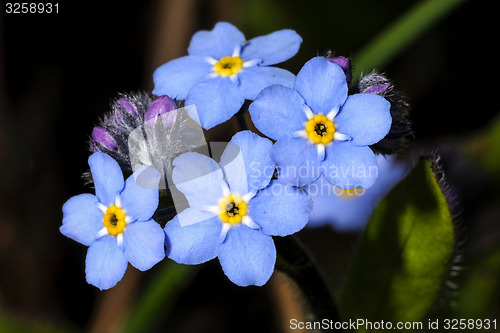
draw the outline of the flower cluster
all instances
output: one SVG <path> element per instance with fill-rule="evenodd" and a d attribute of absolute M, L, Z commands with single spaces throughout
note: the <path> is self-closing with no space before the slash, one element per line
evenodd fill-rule
<path fill-rule="evenodd" d="M 192 38 L 186 56 L 167 62 L 153 73 L 155 99 L 146 94 L 123 95 L 113 103 L 112 110 L 92 132 L 89 180 L 94 183 L 96 195 L 84 194 L 69 199 L 64 205 L 61 233 L 89 247 L 86 262 L 87 281 L 101 289 L 111 288 L 122 278 L 128 263 L 141 270 L 149 269 L 166 256 L 179 263 L 193 265 L 218 258 L 225 274 L 235 285 L 265 285 L 274 271 L 277 253 L 273 237 L 284 237 L 300 231 L 309 222 L 314 224 L 326 215 L 343 214 L 347 206 L 338 202 L 338 193 L 313 193 L 314 188 L 334 188 L 343 193 L 375 187 L 387 189 L 383 176 L 377 181 L 379 164 L 384 165 L 385 158 L 374 153 L 393 153 L 401 148 L 410 129 L 403 113 L 407 106 L 384 76 L 374 73 L 362 78 L 355 88 L 349 88 L 352 78 L 349 59 L 342 57 L 315 57 L 306 62 L 296 76 L 287 70 L 271 66 L 291 58 L 297 53 L 302 40 L 295 31 L 283 30 L 249 40 L 233 25 L 221 21 L 210 31 L 199 31 Z M 221 152 L 219 162 L 214 161 L 216 150 L 208 147 L 202 132 L 228 120 L 239 111 L 244 112 L 245 100 L 251 101 L 248 111 L 255 126 L 266 138 L 246 130 L 236 133 Z M 168 208 L 159 206 L 159 192 L 166 189 L 178 213 L 167 222 L 157 218 L 158 212 Z M 387 191 L 373 191 L 370 207 Z M 356 229 L 364 223 L 347 222 L 343 229 Z M 400 171 L 397 177 L 389 177 L 392 185 L 405 175 Z M 370 209 L 358 214 L 369 216 Z M 131 176 L 125 181 L 122 172 Z"/>

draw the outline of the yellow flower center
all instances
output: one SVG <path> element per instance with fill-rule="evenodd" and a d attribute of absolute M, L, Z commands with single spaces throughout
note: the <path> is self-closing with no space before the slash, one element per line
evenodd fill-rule
<path fill-rule="evenodd" d="M 229 195 L 229 196 L 222 198 L 219 203 L 220 214 L 219 214 L 222 222 L 233 224 L 237 224 L 241 222 L 243 216 L 247 215 L 247 204 L 238 196 L 233 195 Z"/>
<path fill-rule="evenodd" d="M 240 57 L 235 57 L 227 56 L 222 58 L 216 63 L 214 67 L 216 72 L 220 75 L 225 76 L 230 76 L 236 74 L 240 71 L 243 66 L 243 61 Z"/>
<path fill-rule="evenodd" d="M 126 224 L 126 215 L 124 211 L 120 208 L 113 205 L 108 207 L 105 214 L 103 218 L 103 223 L 107 230 L 109 234 L 113 235 L 117 235 L 123 232 Z"/>
<path fill-rule="evenodd" d="M 306 130 L 308 136 L 314 143 L 319 144 L 328 144 L 333 140 L 335 131 L 335 126 L 333 122 L 329 120 L 325 115 L 316 115 L 307 122 L 305 130 Z"/>
<path fill-rule="evenodd" d="M 340 194 L 341 197 L 345 199 L 350 199 L 362 196 L 365 193 L 366 189 L 362 188 L 342 189 L 339 188 Z"/>

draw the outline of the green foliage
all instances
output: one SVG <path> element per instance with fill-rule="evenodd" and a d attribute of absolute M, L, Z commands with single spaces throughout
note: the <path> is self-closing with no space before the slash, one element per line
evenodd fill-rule
<path fill-rule="evenodd" d="M 146 332 L 151 325 L 155 322 L 155 318 L 161 318 L 168 313 L 176 302 L 177 298 L 184 287 L 188 286 L 197 271 L 197 268 L 169 261 L 168 263 L 163 263 L 163 268 L 149 285 L 135 305 L 135 307 L 129 317 L 125 326 L 124 332 L 128 333 L 141 332 Z"/>
<path fill-rule="evenodd" d="M 440 292 L 447 277 L 454 250 L 454 230 L 451 216 L 446 199 L 432 171 L 428 160 L 421 160 L 413 170 L 377 207 L 366 229 L 354 259 L 348 279 L 341 298 L 340 310 L 345 320 L 361 318 L 373 321 L 409 322 L 422 320 L 433 305 Z"/>
<path fill-rule="evenodd" d="M 362 50 L 358 52 L 353 61 L 355 65 L 355 70 L 353 74 L 353 78 L 357 79 L 361 73 L 371 72 L 374 68 L 384 66 L 396 57 L 403 49 L 420 36 L 431 26 L 436 23 L 459 5 L 465 0 L 426 0 L 419 3 L 380 34 Z"/>

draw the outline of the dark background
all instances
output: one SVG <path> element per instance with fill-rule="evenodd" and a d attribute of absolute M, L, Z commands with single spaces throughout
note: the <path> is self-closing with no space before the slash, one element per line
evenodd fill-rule
<path fill-rule="evenodd" d="M 352 58 L 378 33 L 418 1 L 383 0 L 327 1 L 272 0 L 150 1 L 117 1 L 95 2 L 69 1 L 59 2 L 59 14 L 6 14 L 3 1 L 0 19 L 0 313 L 25 320 L 42 320 L 56 326 L 105 332 L 108 328 L 101 318 L 121 316 L 159 268 L 141 274 L 130 267 L 118 291 L 101 292 L 85 283 L 84 268 L 85 248 L 59 234 L 62 204 L 73 195 L 92 191 L 84 186 L 80 176 L 87 168 L 87 141 L 93 127 L 108 109 L 111 101 L 119 92 L 152 91 L 152 73 L 156 67 L 173 58 L 184 55 L 191 35 L 199 29 L 211 29 L 217 21 L 227 20 L 235 24 L 250 38 L 284 28 L 296 29 L 304 41 L 298 55 L 282 65 L 296 74 L 306 60 L 329 49 Z M 456 153 L 456 142 L 462 142 L 484 129 L 498 112 L 498 12 L 488 1 L 468 1 L 427 31 L 382 69 L 407 97 L 412 107 L 411 116 L 416 139 L 414 145 L 442 151 L 444 167 L 455 190 L 462 231 L 469 234 L 463 248 L 464 258 L 472 257 L 488 244 L 492 247 L 499 243 L 498 214 L 477 219 L 479 206 L 485 199 L 484 184 L 489 181 L 475 169 L 468 173 L 456 167 L 465 163 Z M 183 332 L 232 332 L 236 326 L 240 332 L 273 332 L 281 330 L 279 311 L 273 303 L 276 293 L 272 284 L 262 288 L 239 288 L 229 282 L 215 261 L 202 266 L 192 285 L 181 294 L 173 309 L 156 322 L 156 331 Z M 312 247 L 321 262 L 333 256 L 334 268 L 326 270 L 335 284 L 345 272 L 348 260 L 341 257 L 355 245 L 356 235 L 339 235 L 328 229 L 305 231 L 302 236 Z M 213 131 L 213 137 L 228 136 L 231 123 Z"/>

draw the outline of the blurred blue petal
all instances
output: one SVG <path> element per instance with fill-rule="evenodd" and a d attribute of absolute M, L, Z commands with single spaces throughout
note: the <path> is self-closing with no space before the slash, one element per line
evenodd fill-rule
<path fill-rule="evenodd" d="M 220 243 L 220 237 L 222 230 L 222 223 L 219 216 L 214 216 L 202 221 L 184 226 L 180 224 L 180 219 L 188 219 L 193 218 L 198 219 L 202 214 L 194 208 L 188 208 L 179 214 L 166 224 L 164 229 L 166 237 L 165 242 L 167 250 L 167 257 L 179 263 L 193 265 L 202 263 L 217 257 L 217 249 Z"/>
<path fill-rule="evenodd" d="M 165 257 L 164 241 L 165 237 L 163 230 L 160 225 L 153 220 L 149 220 L 144 222 L 139 222 L 129 223 L 126 227 L 126 231 L 124 234 L 123 241 L 125 256 L 128 261 L 136 268 L 142 271 L 148 270 Z"/>
<path fill-rule="evenodd" d="M 248 202 L 248 209 L 250 218 L 261 227 L 262 232 L 268 235 L 277 236 L 286 236 L 297 232 L 303 228 L 308 222 L 309 214 L 312 208 L 312 201 L 307 197 L 307 193 L 301 189 L 290 185 L 286 185 L 273 181 L 270 186 L 261 191 L 253 198 Z"/>
<path fill-rule="evenodd" d="M 263 233 L 259 230 L 252 229 L 242 224 L 240 224 L 230 229 L 224 242 L 220 244 L 218 255 L 220 263 L 225 274 L 232 282 L 240 286 L 247 286 L 251 285 L 262 286 L 268 281 L 273 272 L 276 259 L 276 251 L 272 237 Z"/>
<path fill-rule="evenodd" d="M 86 279 L 88 283 L 93 285 L 102 290 L 108 289 L 116 285 L 117 282 L 121 280 L 127 268 L 128 262 L 122 250 L 117 245 L 116 237 L 106 235 L 94 241 L 88 249 L 86 259 Z"/>
<path fill-rule="evenodd" d="M 107 206 L 114 204 L 117 193 L 123 189 L 124 183 L 123 175 L 120 167 L 116 161 L 108 155 L 100 152 L 96 152 L 91 155 L 88 160 L 95 188 L 96 195 L 101 203 Z"/>
<path fill-rule="evenodd" d="M 104 213 L 98 208 L 99 199 L 94 195 L 88 194 L 81 194 L 71 198 L 64 204 L 62 209 L 63 213 L 63 224 L 60 228 L 60 232 L 64 235 L 84 245 L 89 246 L 94 240 L 99 230 L 103 229 L 103 217 Z"/>
<path fill-rule="evenodd" d="M 206 56 L 185 56 L 168 62 L 157 68 L 153 74 L 154 87 L 153 94 L 157 96 L 166 95 L 174 99 L 181 100 L 185 100 L 191 87 L 198 82 L 207 79 L 209 74 L 213 71 L 213 65 L 208 62 Z"/>
<path fill-rule="evenodd" d="M 273 139 L 276 139 L 290 135 L 298 131 L 302 131 L 305 127 L 304 123 L 307 119 L 305 111 L 306 107 L 304 100 L 295 90 L 281 86 L 276 85 L 265 89 L 260 93 L 254 102 L 250 105 L 249 110 L 252 121 L 260 132 Z"/>
<path fill-rule="evenodd" d="M 342 193 L 342 191 L 332 185 L 322 177 L 306 188 L 314 203 L 310 216 L 308 227 L 315 227 L 325 225 L 329 225 L 333 228 L 339 231 L 358 231 L 364 228 L 377 204 L 384 196 L 388 194 L 393 187 L 407 176 L 412 166 L 406 161 L 400 161 L 390 156 L 376 155 L 378 166 L 379 174 L 377 179 L 373 186 L 368 189 L 360 189 L 359 195 Z"/>
<path fill-rule="evenodd" d="M 230 78 L 219 76 L 206 81 L 198 83 L 191 88 L 185 102 L 186 106 L 195 104 L 201 126 L 205 129 L 209 129 L 230 119 L 236 113 L 237 113 L 243 104 L 245 99 L 239 95 L 238 88 L 236 84 L 232 82 Z"/>
<path fill-rule="evenodd" d="M 261 59 L 259 64 L 265 66 L 277 64 L 289 59 L 295 55 L 299 50 L 302 39 L 294 30 L 283 29 L 285 30 L 276 31 L 267 35 L 254 38 L 250 40 L 245 45 L 241 55 L 246 61 L 256 59 Z"/>
<path fill-rule="evenodd" d="M 218 22 L 211 31 L 205 30 L 196 32 L 191 39 L 188 49 L 188 55 L 197 55 L 210 56 L 218 60 L 223 57 L 232 55 L 235 48 L 243 44 L 245 37 L 234 25 L 226 22 Z"/>
<path fill-rule="evenodd" d="M 360 145 L 364 146 L 376 143 L 385 137 L 388 133 L 391 127 L 392 119 L 390 113 L 390 103 L 385 99 L 378 95 L 361 93 L 349 96 L 338 114 L 334 119 L 335 126 L 340 133 L 349 135 L 352 138 L 351 143 L 355 145 Z"/>
<path fill-rule="evenodd" d="M 323 57 L 315 57 L 308 61 L 302 68 L 297 75 L 295 88 L 300 94 L 315 114 L 320 113 L 327 114 L 334 109 L 339 110 L 341 105 L 343 105 L 347 97 L 348 88 L 344 72 L 340 66 L 327 60 Z"/>

